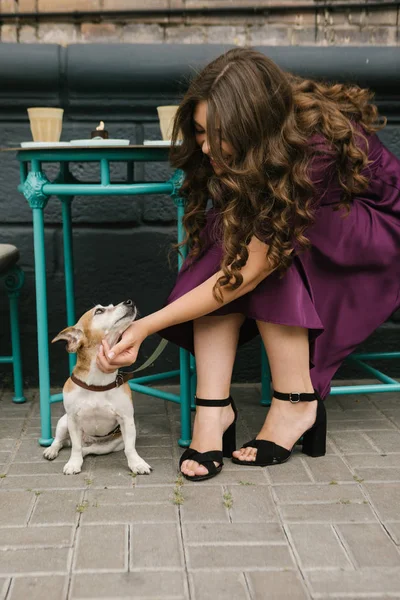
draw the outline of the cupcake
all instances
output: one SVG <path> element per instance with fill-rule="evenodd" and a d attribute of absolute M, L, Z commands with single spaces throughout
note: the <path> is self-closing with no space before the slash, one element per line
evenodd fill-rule
<path fill-rule="evenodd" d="M 96 129 L 91 132 L 91 138 L 95 138 L 99 137 L 104 139 L 108 139 L 109 135 L 108 136 L 108 131 L 104 129 L 104 122 L 100 120 L 100 124 L 96 127 Z"/>

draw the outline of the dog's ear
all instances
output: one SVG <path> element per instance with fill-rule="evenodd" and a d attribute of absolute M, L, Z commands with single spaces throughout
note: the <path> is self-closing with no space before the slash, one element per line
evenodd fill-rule
<path fill-rule="evenodd" d="M 85 337 L 84 332 L 80 329 L 76 327 L 71 327 L 66 328 L 59 333 L 52 341 L 52 343 L 61 340 L 67 341 L 66 350 L 70 353 L 75 353 L 80 348 L 84 341 Z"/>

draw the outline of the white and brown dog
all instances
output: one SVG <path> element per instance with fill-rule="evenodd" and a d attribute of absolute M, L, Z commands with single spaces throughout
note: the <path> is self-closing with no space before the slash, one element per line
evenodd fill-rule
<path fill-rule="evenodd" d="M 135 448 L 136 432 L 131 390 L 127 382 L 117 387 L 112 383 L 116 381 L 117 371 L 107 375 L 96 366 L 96 357 L 103 338 L 112 347 L 137 316 L 136 307 L 130 299 L 115 306 L 111 304 L 106 307 L 98 305 L 83 315 L 75 326 L 68 327 L 59 333 L 52 341 L 66 340 L 68 352 L 77 352 L 77 363 L 70 378 L 66 382 L 63 389 L 63 399 L 66 412 L 58 422 L 53 443 L 44 452 L 44 457 L 50 460 L 55 459 L 63 446 L 72 446 L 71 455 L 63 470 L 64 474 L 75 474 L 81 471 L 84 456 L 91 454 L 106 454 L 124 449 L 129 467 L 133 473 L 145 474 L 150 473 L 151 468 L 138 454 Z"/>

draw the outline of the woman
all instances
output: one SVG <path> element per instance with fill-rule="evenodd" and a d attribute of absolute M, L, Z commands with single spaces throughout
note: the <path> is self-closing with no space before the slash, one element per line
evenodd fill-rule
<path fill-rule="evenodd" d="M 191 447 L 182 454 L 180 465 L 182 474 L 193 481 L 214 477 L 222 469 L 222 457 L 233 455 L 234 462 L 248 466 L 278 464 L 289 459 L 294 445 L 303 434 L 303 452 L 315 457 L 325 454 L 326 416 L 323 400 L 329 392 L 331 379 L 345 357 L 391 315 L 400 303 L 400 161 L 383 146 L 375 132 L 382 127 L 370 91 L 354 86 L 320 84 L 285 73 L 262 53 L 240 48 L 228 51 L 205 68 L 191 85 L 177 112 L 173 140 L 181 132 L 184 141 L 170 152 L 172 165 L 183 170 L 186 176 L 181 191 L 187 202 L 184 222 L 191 250 L 165 307 L 133 324 L 112 350 L 104 343 L 97 362 L 106 373 L 135 361 L 142 340 L 156 332 L 195 353 L 197 370 L 196 413 Z M 233 365 L 237 346 L 260 332 L 270 363 L 274 392 L 267 418 L 257 437 L 235 452 L 235 424 L 237 413 L 229 393 Z"/>

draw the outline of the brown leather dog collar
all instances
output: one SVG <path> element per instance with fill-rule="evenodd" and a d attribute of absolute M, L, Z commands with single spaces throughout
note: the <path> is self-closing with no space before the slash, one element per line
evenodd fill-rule
<path fill-rule="evenodd" d="M 85 389 L 90 391 L 101 392 L 120 387 L 122 385 L 129 380 L 133 378 L 134 372 L 119 372 L 116 377 L 114 381 L 109 384 L 101 386 L 102 385 L 89 385 L 84 382 L 78 378 L 72 373 L 70 377 L 75 384 Z"/>
<path fill-rule="evenodd" d="M 101 392 L 120 387 L 122 385 L 133 378 L 135 373 L 145 369 L 153 363 L 161 354 L 165 348 L 168 342 L 166 339 L 162 339 L 153 353 L 145 362 L 145 363 L 133 371 L 127 372 L 118 372 L 114 381 L 109 384 L 103 386 L 95 385 L 89 385 L 78 378 L 72 373 L 70 377 L 75 384 L 87 390 Z"/>

